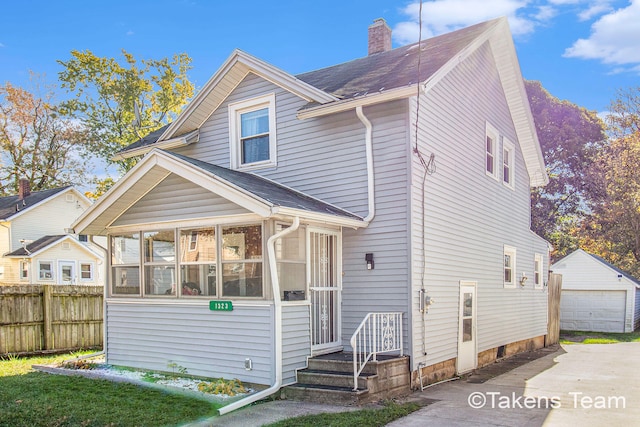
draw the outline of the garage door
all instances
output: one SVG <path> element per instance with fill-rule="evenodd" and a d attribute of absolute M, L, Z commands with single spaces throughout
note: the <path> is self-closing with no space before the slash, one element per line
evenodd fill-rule
<path fill-rule="evenodd" d="M 624 332 L 626 297 L 626 291 L 590 291 L 562 290 L 561 299 L 560 329 L 566 330 L 597 331 L 602 332 Z"/>

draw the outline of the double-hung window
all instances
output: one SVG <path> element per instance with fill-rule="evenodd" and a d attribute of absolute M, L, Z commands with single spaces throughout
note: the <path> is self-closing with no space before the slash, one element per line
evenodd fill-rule
<path fill-rule="evenodd" d="M 543 289 L 543 254 L 534 254 L 534 289 Z"/>
<path fill-rule="evenodd" d="M 515 147 L 510 141 L 503 137 L 503 183 L 504 185 L 513 189 L 515 188 Z"/>
<path fill-rule="evenodd" d="M 28 280 L 29 276 L 29 261 L 24 260 L 20 260 L 20 281 L 24 281 Z"/>
<path fill-rule="evenodd" d="M 54 279 L 53 266 L 53 262 L 51 261 L 38 261 L 38 264 L 39 280 L 45 280 L 50 281 Z"/>
<path fill-rule="evenodd" d="M 504 288 L 515 288 L 516 284 L 516 248 L 510 246 L 504 245 L 503 264 L 503 270 Z"/>
<path fill-rule="evenodd" d="M 229 105 L 229 121 L 231 168 L 236 169 L 249 169 L 265 167 L 271 167 L 276 165 L 276 136 L 275 113 L 275 94 L 251 99 Z"/>
<path fill-rule="evenodd" d="M 498 181 L 498 169 L 497 159 L 499 140 L 499 133 L 492 125 L 487 122 L 486 124 L 485 145 L 485 170 L 487 175 L 492 177 Z"/>
<path fill-rule="evenodd" d="M 93 274 L 94 268 L 93 263 L 84 262 L 80 262 L 80 280 L 83 281 L 92 281 L 93 279 Z"/>

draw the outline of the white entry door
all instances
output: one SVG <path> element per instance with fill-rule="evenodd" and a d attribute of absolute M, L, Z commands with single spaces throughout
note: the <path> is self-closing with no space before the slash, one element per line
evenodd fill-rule
<path fill-rule="evenodd" d="M 476 282 L 468 282 L 460 281 L 460 288 L 459 326 L 458 341 L 457 372 L 462 373 L 475 369 L 477 366 L 477 352 L 476 329 Z"/>
<path fill-rule="evenodd" d="M 75 261 L 59 261 L 59 269 L 58 276 L 60 284 L 75 284 L 76 282 L 75 265 Z"/>
<path fill-rule="evenodd" d="M 341 276 L 339 272 L 341 268 L 341 241 L 339 232 L 315 229 L 309 229 L 307 241 L 308 247 L 308 273 L 311 304 L 312 353 L 315 355 L 342 350 L 340 331 Z"/>

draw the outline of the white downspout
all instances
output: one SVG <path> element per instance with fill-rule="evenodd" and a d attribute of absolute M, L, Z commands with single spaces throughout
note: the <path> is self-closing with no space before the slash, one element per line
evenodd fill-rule
<path fill-rule="evenodd" d="M 98 248 L 104 253 L 103 270 L 103 283 L 104 283 L 103 300 L 103 348 L 102 352 L 105 356 L 105 362 L 107 359 L 107 299 L 109 292 L 109 288 L 110 284 L 108 280 L 110 276 L 109 271 L 109 251 L 105 248 L 96 242 L 93 235 L 89 235 L 88 238 L 89 242 L 90 242 Z"/>
<path fill-rule="evenodd" d="M 275 383 L 266 389 L 230 404 L 219 409 L 219 414 L 223 415 L 237 409 L 264 398 L 276 392 L 280 389 L 282 382 L 282 306 L 280 296 L 280 291 L 275 254 L 275 242 L 282 237 L 297 230 L 300 224 L 300 217 L 295 217 L 291 226 L 273 235 L 268 239 L 267 246 L 268 257 L 274 301 L 275 331 Z"/>
<path fill-rule="evenodd" d="M 373 165 L 372 129 L 372 125 L 363 112 L 362 106 L 357 106 L 355 110 L 358 117 L 366 128 L 365 139 L 367 172 L 368 194 L 368 215 L 362 220 L 368 224 L 375 216 L 375 187 Z"/>

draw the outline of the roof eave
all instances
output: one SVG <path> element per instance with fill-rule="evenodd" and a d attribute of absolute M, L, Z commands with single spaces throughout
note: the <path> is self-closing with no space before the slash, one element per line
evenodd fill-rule
<path fill-rule="evenodd" d="M 199 130 L 197 129 L 189 133 L 179 137 L 157 142 L 130 150 L 118 152 L 110 159 L 113 161 L 119 161 L 138 156 L 144 155 L 151 151 L 153 148 L 166 149 L 173 149 L 189 145 L 199 141 Z"/>
<path fill-rule="evenodd" d="M 293 208 L 281 207 L 275 207 L 272 212 L 274 216 L 279 215 L 293 217 L 298 217 L 305 220 L 352 228 L 356 229 L 359 228 L 367 227 L 369 223 L 355 217 L 351 217 L 315 212 Z"/>
<path fill-rule="evenodd" d="M 406 86 L 374 93 L 337 101 L 304 109 L 297 112 L 297 119 L 304 119 L 313 118 L 350 110 L 360 106 L 366 106 L 390 101 L 398 99 L 408 98 L 416 94 L 418 84 L 414 84 Z"/>

